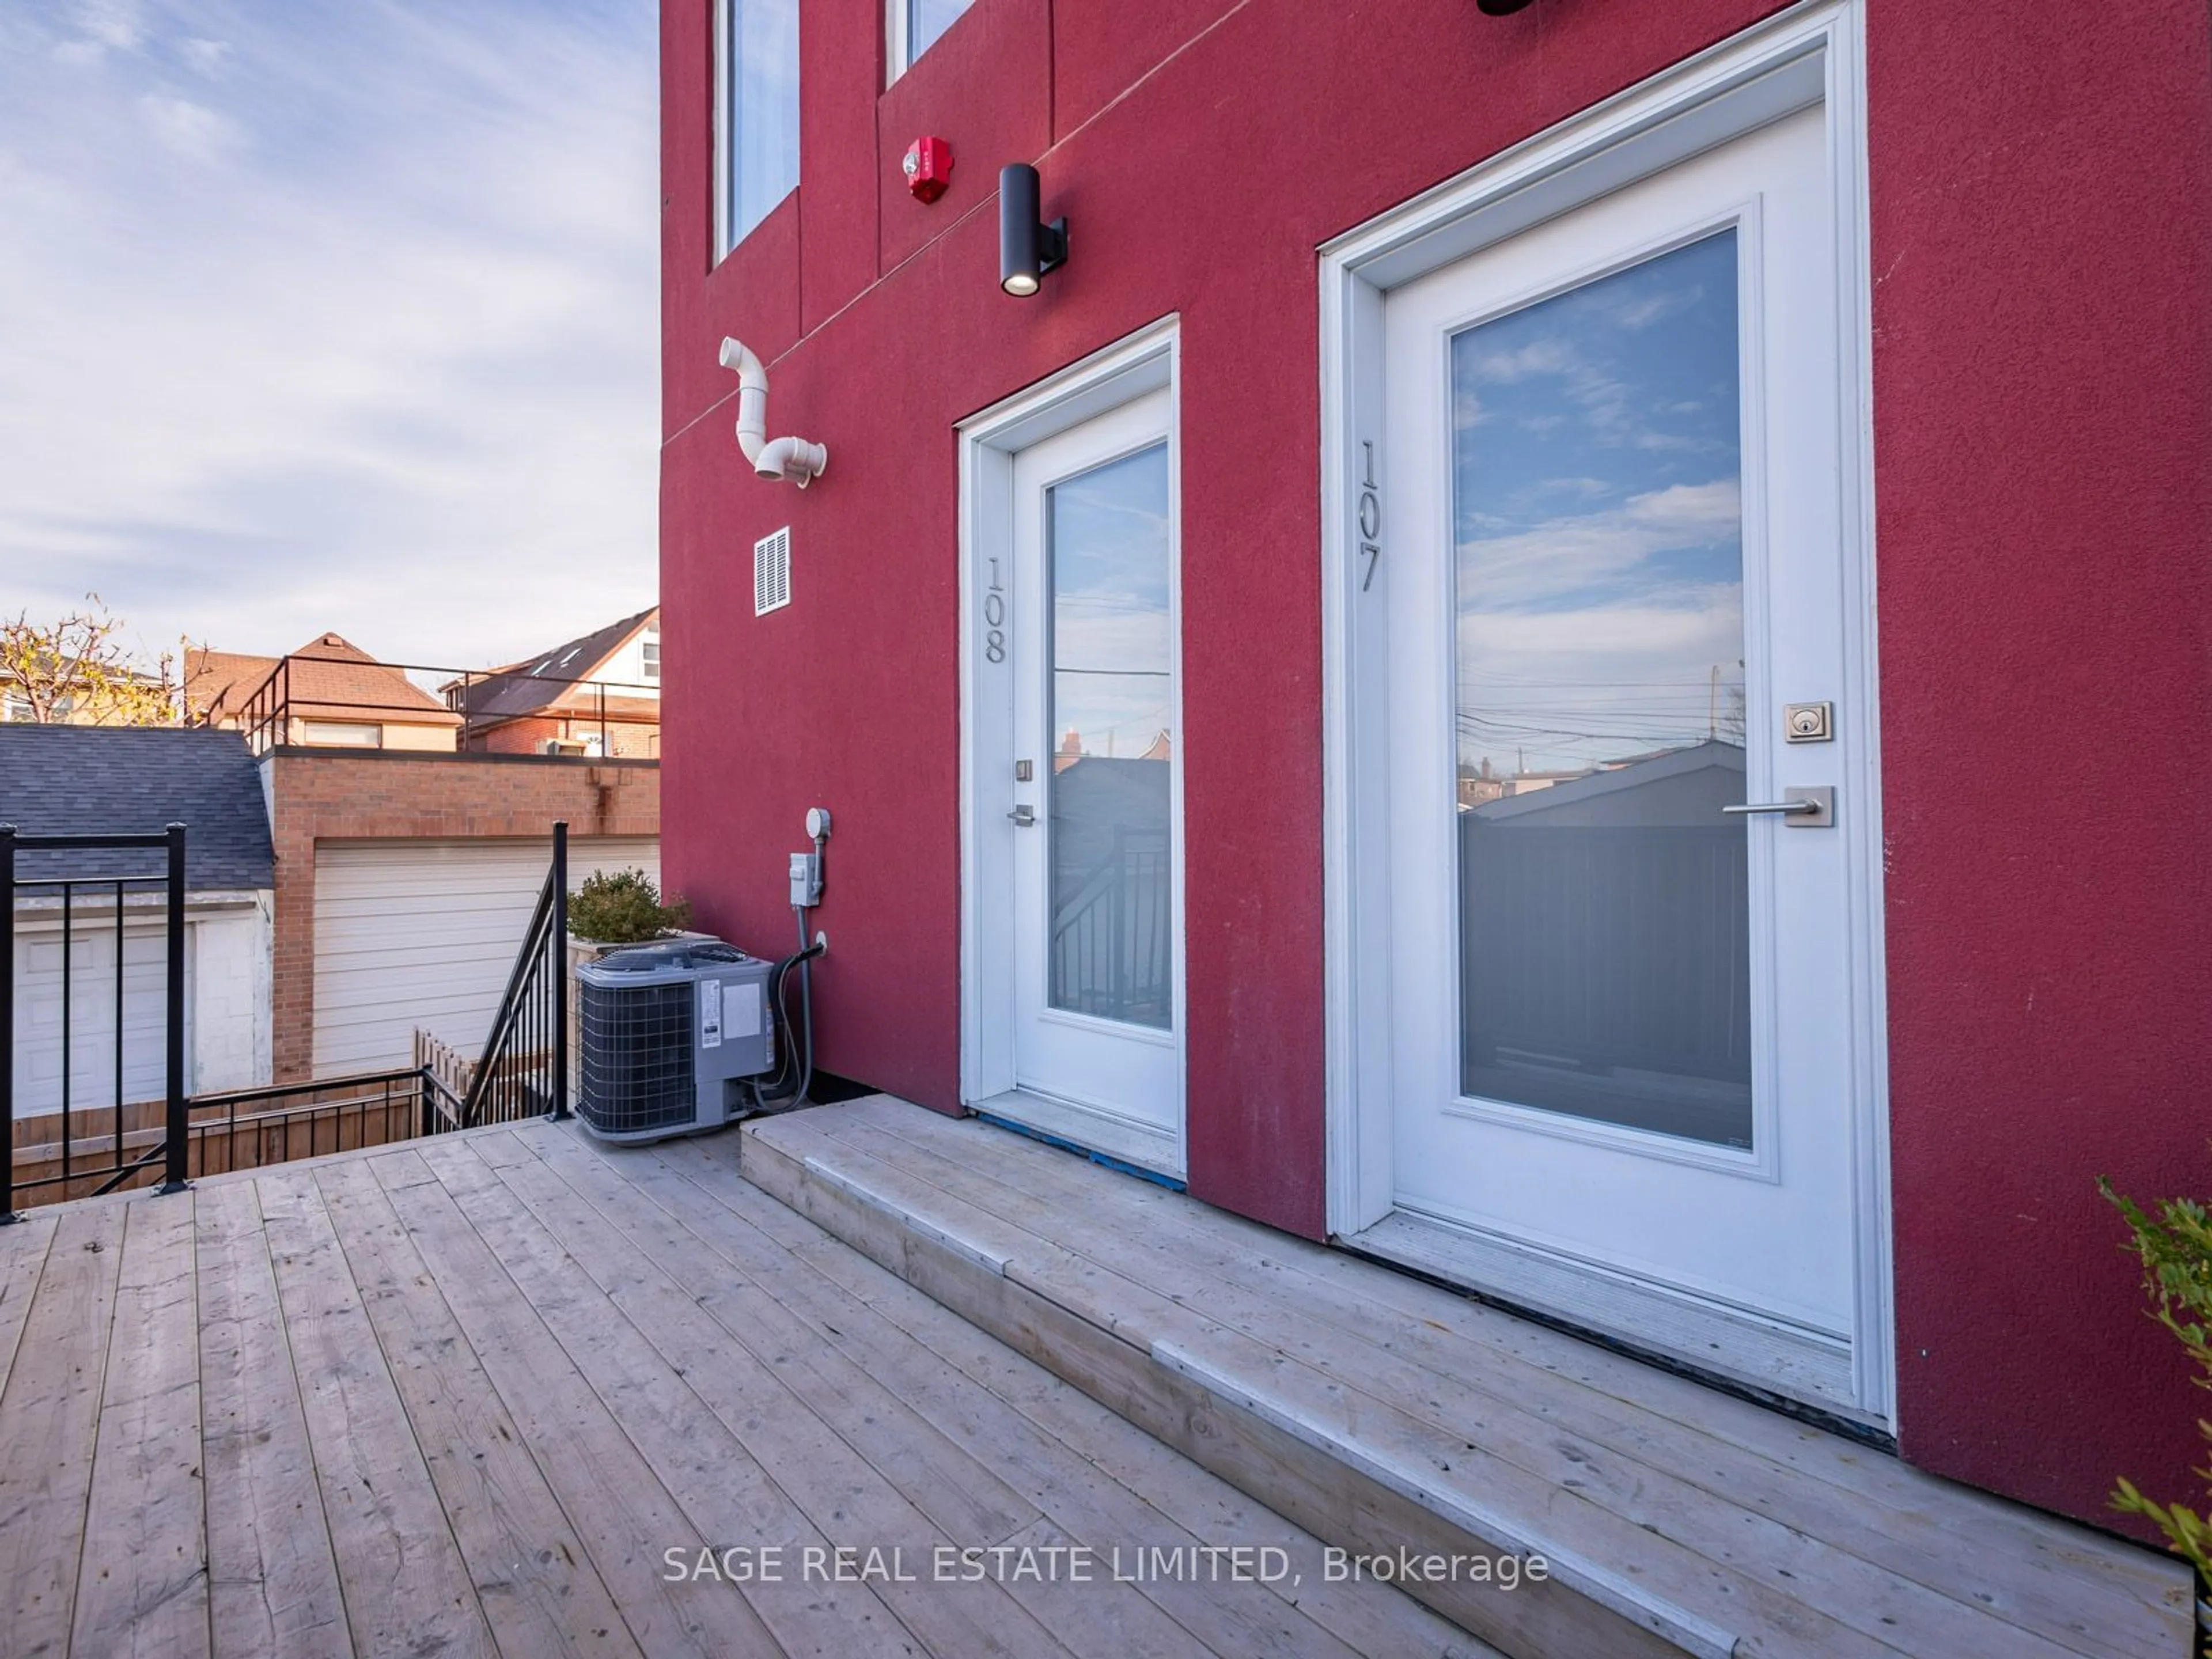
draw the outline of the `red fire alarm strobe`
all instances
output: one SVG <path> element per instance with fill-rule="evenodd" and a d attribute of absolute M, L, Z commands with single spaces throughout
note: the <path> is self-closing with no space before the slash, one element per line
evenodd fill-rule
<path fill-rule="evenodd" d="M 928 204 L 941 197 L 948 188 L 953 158 L 949 143 L 942 138 L 926 137 L 916 139 L 906 151 L 901 165 L 910 191 L 918 200 Z"/>

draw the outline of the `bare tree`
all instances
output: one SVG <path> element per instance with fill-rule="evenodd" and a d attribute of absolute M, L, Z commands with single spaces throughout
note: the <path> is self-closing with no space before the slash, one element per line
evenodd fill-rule
<path fill-rule="evenodd" d="M 95 594 L 87 596 L 86 607 L 52 623 L 30 621 L 27 611 L 0 623 L 0 714 L 9 720 L 103 726 L 181 725 L 186 718 L 176 653 L 164 652 L 150 668 L 133 659 L 118 637 L 123 624 Z"/>

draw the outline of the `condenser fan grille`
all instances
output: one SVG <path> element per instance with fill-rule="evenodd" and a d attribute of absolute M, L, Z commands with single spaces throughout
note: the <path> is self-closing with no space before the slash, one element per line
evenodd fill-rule
<path fill-rule="evenodd" d="M 605 1134 L 623 1134 L 688 1124 L 696 1113 L 692 1029 L 694 987 L 686 982 L 605 987 L 580 979 L 578 992 L 581 1075 L 577 1111 L 591 1127 Z"/>

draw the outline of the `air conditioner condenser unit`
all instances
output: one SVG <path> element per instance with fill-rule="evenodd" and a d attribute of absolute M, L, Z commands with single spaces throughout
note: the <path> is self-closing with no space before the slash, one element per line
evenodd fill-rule
<path fill-rule="evenodd" d="M 580 1079 L 575 1113 L 588 1132 L 617 1143 L 651 1140 L 721 1127 L 746 1109 L 743 1083 L 775 1069 L 775 1044 L 766 999 L 771 965 L 718 940 L 683 939 L 621 950 L 577 968 Z"/>

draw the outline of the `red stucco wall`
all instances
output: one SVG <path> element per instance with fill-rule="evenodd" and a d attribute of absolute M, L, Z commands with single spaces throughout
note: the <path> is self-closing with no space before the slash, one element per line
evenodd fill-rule
<path fill-rule="evenodd" d="M 1294 0 L 982 0 L 885 94 L 879 0 L 806 0 L 802 188 L 717 267 L 709 249 L 708 0 L 664 0 L 665 862 L 705 926 L 771 951 L 791 932 L 783 862 L 812 803 L 835 809 L 817 1024 L 823 1066 L 942 1108 L 959 1091 L 956 420 L 1171 311 L 1182 315 L 1190 1186 L 1199 1196 L 1306 1234 L 1323 1226 L 1316 259 L 1318 242 L 1765 15 L 1771 0 L 1545 0 L 1504 21 L 1459 0 L 1319 8 Z M 2055 0 L 1936 7 L 1869 0 L 1879 525 L 1903 1449 L 1916 1461 L 2078 1513 L 2094 1515 L 2113 1471 L 2179 1475 L 2195 1409 L 2172 1358 L 2133 1310 L 2130 1273 L 2087 1182 L 2101 1169 L 2143 1190 L 2209 1184 L 2205 882 L 2191 859 L 2206 799 L 2204 541 L 2212 398 L 2204 312 L 2212 63 L 2202 0 L 2151 0 L 2085 16 Z M 771 365 L 770 428 L 827 442 L 832 471 L 805 495 L 752 478 L 730 437 L 734 381 L 714 361 L 728 332 Z M 1030 303 L 996 289 L 995 170 L 1013 159 L 1038 163 L 1048 214 L 1070 216 L 1074 254 Z M 793 529 L 792 607 L 757 620 L 749 603 L 751 541 L 785 523 Z M 925 208 L 900 187 L 898 155 L 924 132 L 951 141 L 952 190 Z"/>
<path fill-rule="evenodd" d="M 2183 1492 L 2202 1396 L 2190 1396 L 2174 1345 L 2136 1313 L 2135 1271 L 2089 1177 L 2102 1171 L 2136 1194 L 2212 1189 L 2212 901 L 2204 838 L 2212 821 L 2208 619 L 2212 537 L 2212 46 L 2203 4 L 2162 0 L 2083 13 L 2059 3 L 1923 7 L 1883 0 L 1869 27 L 1879 614 L 1882 684 L 1893 1145 L 1903 1449 L 1917 1462 L 2057 1508 L 2094 1515 L 2122 1471 Z"/>

